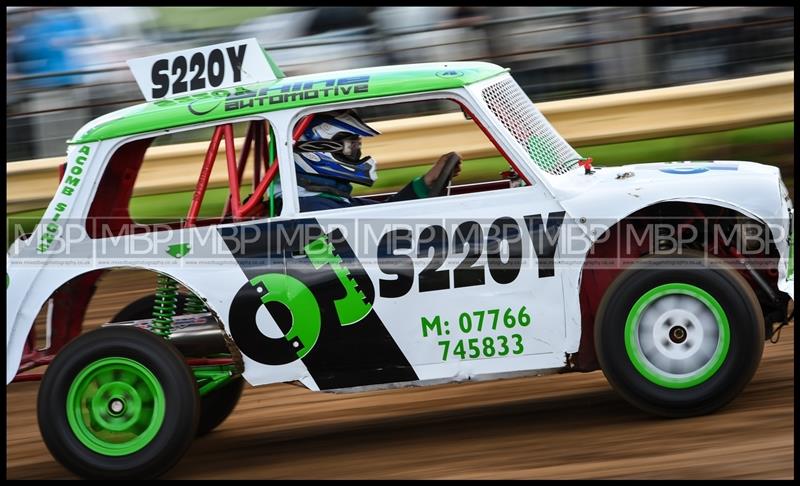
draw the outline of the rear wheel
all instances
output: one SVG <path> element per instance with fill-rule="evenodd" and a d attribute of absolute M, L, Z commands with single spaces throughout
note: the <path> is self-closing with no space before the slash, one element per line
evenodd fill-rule
<path fill-rule="evenodd" d="M 244 379 L 240 376 L 236 376 L 227 383 L 201 396 L 200 415 L 197 431 L 197 437 L 206 435 L 222 423 L 233 411 L 241 396 L 244 386 Z M 119 322 L 151 318 L 156 296 L 150 295 L 141 298 L 129 304 L 114 316 L 111 322 Z M 184 308 L 186 299 L 184 295 L 179 295 L 178 304 L 180 309 Z"/>
<path fill-rule="evenodd" d="M 243 377 L 239 376 L 232 379 L 221 387 L 201 396 L 201 412 L 197 432 L 198 437 L 205 435 L 210 432 L 222 423 L 233 411 L 241 396 L 244 386 L 244 382 Z"/>
<path fill-rule="evenodd" d="M 80 476 L 92 478 L 150 478 L 159 476 L 171 468 L 187 451 L 195 435 L 199 413 L 199 399 L 193 377 L 182 356 L 170 343 L 146 331 L 130 327 L 99 328 L 76 338 L 59 353 L 47 369 L 39 389 L 37 413 L 40 430 L 45 443 L 52 454 L 63 465 Z"/>
<path fill-rule="evenodd" d="M 599 308 L 595 325 L 595 347 L 602 370 L 610 383 L 627 400 L 645 411 L 664 416 L 679 417 L 705 414 L 721 408 L 737 396 L 754 375 L 763 353 L 764 332 L 763 317 L 757 300 L 751 288 L 739 274 L 719 260 L 710 258 L 707 265 L 687 264 L 690 258 L 700 263 L 702 255 L 693 254 L 684 258 L 646 257 L 637 262 L 619 276 L 607 291 Z"/>

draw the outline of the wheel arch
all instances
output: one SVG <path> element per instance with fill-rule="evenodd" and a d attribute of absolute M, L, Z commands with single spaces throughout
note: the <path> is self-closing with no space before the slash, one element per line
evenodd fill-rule
<path fill-rule="evenodd" d="M 612 235 L 619 235 L 620 229 L 634 224 L 637 218 L 654 217 L 664 210 L 668 212 L 682 211 L 689 216 L 714 218 L 724 212 L 725 217 L 743 218 L 763 225 L 770 234 L 766 254 L 775 258 L 775 267 L 767 270 L 766 280 L 773 291 L 778 292 L 778 268 L 780 253 L 774 242 L 776 235 L 774 226 L 769 224 L 766 218 L 756 214 L 737 204 L 708 198 L 688 198 L 684 199 L 664 199 L 628 211 L 626 215 L 620 217 L 606 230 L 595 238 L 581 265 L 578 284 L 580 339 L 577 353 L 570 357 L 571 366 L 580 371 L 590 371 L 599 369 L 594 346 L 594 326 L 598 308 L 611 284 L 627 267 L 632 261 L 650 254 L 652 241 L 648 239 L 632 247 L 626 245 L 621 255 L 618 246 L 619 239 Z M 765 314 L 779 315 L 780 311 L 770 307 L 770 303 L 766 302 L 765 291 L 747 270 L 739 266 L 737 269 L 758 296 Z M 621 257 L 611 268 L 591 268 L 596 260 Z M 767 329 L 771 331 L 771 323 L 779 319 L 766 322 Z M 715 256 L 725 257 L 716 253 L 710 253 Z M 704 253 L 709 248 L 702 247 Z"/>
<path fill-rule="evenodd" d="M 109 264 L 105 266 L 99 265 L 91 269 L 62 274 L 62 279 L 54 278 L 59 272 L 41 272 L 34 277 L 29 289 L 38 288 L 37 292 L 28 292 L 24 300 L 14 310 L 9 305 L 7 319 L 7 385 L 13 381 L 18 372 L 48 363 L 67 342 L 81 333 L 86 312 L 97 289 L 97 281 L 111 270 L 135 271 L 146 271 L 153 274 L 153 287 L 155 291 L 156 275 L 165 275 L 171 278 L 203 300 L 208 310 L 213 313 L 219 322 L 223 324 L 223 331 L 227 333 L 226 317 L 227 313 L 221 312 L 218 303 L 186 278 L 181 279 L 176 273 L 161 268 L 138 266 L 134 267 Z M 60 312 L 52 323 L 50 352 L 39 352 L 31 345 L 31 334 L 36 318 L 42 309 L 52 300 L 54 306 L 61 306 L 52 313 Z"/>

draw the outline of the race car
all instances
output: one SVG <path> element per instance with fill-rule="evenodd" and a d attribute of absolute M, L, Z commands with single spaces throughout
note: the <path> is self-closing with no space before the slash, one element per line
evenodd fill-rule
<path fill-rule="evenodd" d="M 793 205 L 777 168 L 747 161 L 667 162 L 600 168 L 578 153 L 555 130 L 503 67 L 483 62 L 425 63 L 286 77 L 253 38 L 138 59 L 129 63 L 147 102 L 102 116 L 81 128 L 69 142 L 58 190 L 32 234 L 14 240 L 7 254 L 7 384 L 34 376 L 24 372 L 47 364 L 38 395 L 38 420 L 44 442 L 57 461 L 80 476 L 96 478 L 157 477 L 176 465 L 196 436 L 209 433 L 233 411 L 245 384 L 297 383 L 313 391 L 343 392 L 600 369 L 620 395 L 641 409 L 661 416 L 682 417 L 711 413 L 740 394 L 757 369 L 765 342 L 786 322 L 793 293 Z M 393 192 L 354 197 L 338 207 L 303 210 L 300 201 L 309 191 L 297 152 L 326 149 L 338 140 L 309 146 L 302 134 L 328 113 L 389 108 L 416 102 L 451 102 L 492 143 L 506 169 L 493 180 L 456 184 L 460 159 L 450 153 L 423 196 L 398 200 Z M 133 221 L 130 208 L 134 184 L 148 149 L 156 138 L 192 132 L 211 136 L 185 218 L 165 223 Z M 132 302 L 101 328 L 82 333 L 82 324 L 97 281 L 107 271 L 122 268 L 153 271 L 153 295 Z M 224 208 L 218 217 L 200 217 L 217 153 L 224 153 L 228 177 Z M 37 313 L 47 306 L 48 346 L 39 348 L 32 330 Z M 253 186 L 244 185 L 245 165 L 252 160 Z M 237 153 L 236 130 L 244 135 Z"/>

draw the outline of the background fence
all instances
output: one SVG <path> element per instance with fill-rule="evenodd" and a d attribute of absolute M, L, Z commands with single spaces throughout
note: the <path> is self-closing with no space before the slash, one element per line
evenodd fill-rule
<path fill-rule="evenodd" d="M 144 101 L 124 62 L 130 58 L 255 36 L 288 75 L 400 63 L 465 60 L 487 60 L 509 68 L 528 95 L 537 102 L 664 87 L 792 70 L 794 66 L 794 8 L 788 7 L 334 7 L 292 9 L 203 7 L 185 8 L 124 7 L 20 8 L 7 9 L 7 161 L 59 156 L 65 153 L 65 142 L 81 125 L 100 115 Z M 425 106 L 417 106 L 408 116 L 426 115 Z"/>

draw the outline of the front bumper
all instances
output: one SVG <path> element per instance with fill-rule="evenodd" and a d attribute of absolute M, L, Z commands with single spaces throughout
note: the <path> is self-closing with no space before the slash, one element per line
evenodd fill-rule
<path fill-rule="evenodd" d="M 781 291 L 787 293 L 794 301 L 794 211 L 792 207 L 788 207 L 789 217 L 788 237 L 785 239 L 784 247 L 780 252 L 779 272 L 778 287 Z"/>

